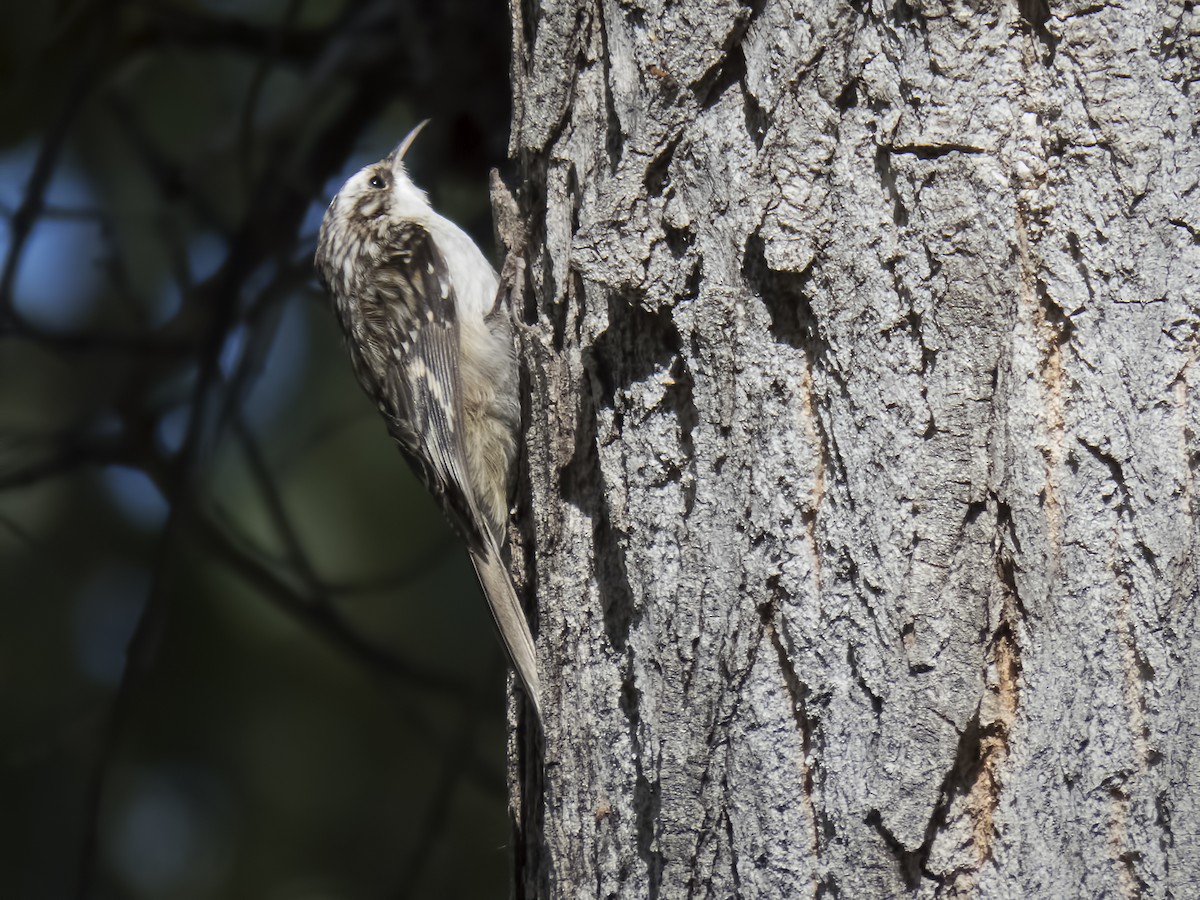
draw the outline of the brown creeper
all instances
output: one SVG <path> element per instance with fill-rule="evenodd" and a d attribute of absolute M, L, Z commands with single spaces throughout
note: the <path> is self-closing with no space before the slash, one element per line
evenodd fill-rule
<path fill-rule="evenodd" d="M 323 219 L 316 256 L 317 274 L 332 297 L 359 382 L 376 403 L 400 449 L 464 540 L 506 649 L 540 720 L 539 688 L 534 642 L 500 552 L 507 515 L 507 497 L 519 426 L 518 376 L 507 293 L 485 256 L 463 230 L 431 209 L 425 194 L 410 181 L 401 160 L 425 122 L 419 124 L 390 156 L 354 174 L 336 194 Z"/>

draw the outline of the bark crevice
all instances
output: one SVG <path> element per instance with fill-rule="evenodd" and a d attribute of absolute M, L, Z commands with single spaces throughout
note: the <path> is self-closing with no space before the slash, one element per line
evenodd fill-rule
<path fill-rule="evenodd" d="M 1089 895 L 1166 895 L 1200 879 L 1200 853 L 1172 839 L 1200 814 L 1200 801 L 1178 788 L 1200 760 L 1196 607 L 1196 335 L 1200 333 L 1200 228 L 1178 204 L 1192 192 L 1194 107 L 1182 93 L 1186 63 L 1149 64 L 1171 12 L 1108 3 L 1071 15 L 1041 0 L 951 10 L 936 2 L 857 3 L 840 18 L 790 0 L 607 3 L 589 32 L 571 7 L 544 6 L 517 121 L 544 229 L 527 268 L 548 316 L 533 324 L 558 363 L 533 376 L 545 426 L 532 439 L 542 475 L 561 473 L 572 489 L 543 488 L 543 509 L 539 648 L 564 666 L 556 688 L 579 719 L 560 722 L 553 782 L 565 810 L 547 825 L 547 851 L 619 896 L 996 896 L 1070 882 Z M 588 834 L 595 796 L 611 797 L 620 848 Z"/>

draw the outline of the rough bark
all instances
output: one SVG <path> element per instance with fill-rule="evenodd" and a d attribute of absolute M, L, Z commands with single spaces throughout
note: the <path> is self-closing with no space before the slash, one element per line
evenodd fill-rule
<path fill-rule="evenodd" d="M 1190 2 L 904 2 L 514 0 L 514 148 L 530 242 L 523 356 L 529 373 L 519 567 L 535 600 L 546 719 L 544 744 L 513 742 L 519 836 L 519 897 L 1191 896 L 1200 880 L 1200 647 L 1197 638 L 1197 350 L 1200 345 L 1200 14 Z"/>

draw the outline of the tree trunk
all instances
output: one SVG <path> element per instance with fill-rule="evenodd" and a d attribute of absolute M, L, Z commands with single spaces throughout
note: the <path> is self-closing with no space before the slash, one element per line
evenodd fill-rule
<path fill-rule="evenodd" d="M 529 378 L 518 565 L 535 600 L 546 737 L 513 743 L 519 835 L 519 897 L 937 897 L 1191 896 L 1200 882 L 1200 663 L 1196 493 L 1200 279 L 1200 13 L 1189 3 L 904 2 L 514 0 L 514 150 L 521 170 L 520 207 L 530 238 L 523 355 Z"/>

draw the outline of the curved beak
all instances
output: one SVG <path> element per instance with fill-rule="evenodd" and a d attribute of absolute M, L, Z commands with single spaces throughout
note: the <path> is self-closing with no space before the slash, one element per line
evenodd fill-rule
<path fill-rule="evenodd" d="M 415 126 L 403 139 L 394 152 L 393 157 L 393 167 L 398 166 L 409 149 L 417 137 L 430 120 L 426 119 Z"/>

